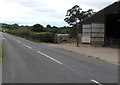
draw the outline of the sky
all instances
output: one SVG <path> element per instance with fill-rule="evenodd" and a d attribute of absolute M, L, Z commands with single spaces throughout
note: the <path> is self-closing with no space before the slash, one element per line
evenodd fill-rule
<path fill-rule="evenodd" d="M 0 0 L 0 23 L 3 23 L 12 24 L 16 23 L 20 25 L 27 25 L 31 26 L 38 23 L 44 26 L 48 25 L 49 23 L 52 26 L 56 26 L 60 27 L 64 26 L 68 26 L 68 25 L 64 20 L 66 14 L 68 9 L 72 8 L 74 5 L 78 5 L 85 11 L 89 9 L 93 9 L 96 12 L 113 3 L 118 0 Z"/>

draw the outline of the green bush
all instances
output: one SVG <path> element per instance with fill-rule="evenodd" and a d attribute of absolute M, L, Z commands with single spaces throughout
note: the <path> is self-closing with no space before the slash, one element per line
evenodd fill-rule
<path fill-rule="evenodd" d="M 9 33 L 15 35 L 23 37 L 29 37 L 29 32 L 31 31 L 27 30 L 12 30 L 10 31 L 9 32 Z"/>
<path fill-rule="evenodd" d="M 30 37 L 33 39 L 37 40 L 41 42 L 53 42 L 53 34 L 49 32 L 43 32 L 37 33 L 33 32 L 35 33 L 30 33 Z"/>
<path fill-rule="evenodd" d="M 9 32 L 9 33 L 15 35 L 25 38 L 27 38 L 35 40 L 42 42 L 53 42 L 54 35 L 50 32 L 34 32 L 27 30 L 12 30 L 10 31 Z"/>

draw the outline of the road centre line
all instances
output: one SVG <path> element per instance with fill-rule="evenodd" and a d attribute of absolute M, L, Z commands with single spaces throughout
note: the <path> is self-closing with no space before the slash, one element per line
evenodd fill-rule
<path fill-rule="evenodd" d="M 18 43 L 22 43 L 18 40 L 17 41 Z"/>
<path fill-rule="evenodd" d="M 17 40 L 15 38 L 12 39 Z"/>
<path fill-rule="evenodd" d="M 60 64 L 64 64 L 63 63 L 47 55 L 39 51 L 36 51 L 39 53 L 52 60 Z"/>
<path fill-rule="evenodd" d="M 48 58 L 60 64 L 64 64 L 63 63 L 47 55 L 39 51 L 37 51 L 38 53 L 43 55 Z M 25 44 L 22 44 L 28 48 L 33 50 L 32 47 L 29 46 Z M 22 39 L 21 37 L 20 39 Z M 24 39 L 23 38 L 23 40 L 24 40 Z"/>
<path fill-rule="evenodd" d="M 31 49 L 33 48 L 25 44 L 22 44 L 25 46 L 30 49 Z"/>
<path fill-rule="evenodd" d="M 91 81 L 98 84 L 98 85 L 102 85 L 102 84 L 95 80 L 91 79 Z"/>

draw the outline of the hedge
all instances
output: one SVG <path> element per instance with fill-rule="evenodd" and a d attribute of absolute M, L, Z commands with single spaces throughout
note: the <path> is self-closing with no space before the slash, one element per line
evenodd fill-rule
<path fill-rule="evenodd" d="M 42 42 L 53 42 L 54 36 L 51 32 L 42 32 L 36 33 L 38 32 L 32 32 L 29 30 L 12 30 L 8 32 L 11 34 L 25 38 L 28 38 Z"/>

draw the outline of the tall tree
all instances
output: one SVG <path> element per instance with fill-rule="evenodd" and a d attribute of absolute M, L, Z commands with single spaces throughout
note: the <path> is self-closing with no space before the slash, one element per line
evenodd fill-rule
<path fill-rule="evenodd" d="M 73 29 L 74 27 L 78 29 L 74 29 L 72 30 L 72 34 L 76 35 L 77 33 L 76 39 L 77 37 L 77 48 L 79 44 L 78 28 L 78 23 L 79 23 L 86 18 L 89 17 L 94 13 L 92 9 L 90 9 L 87 11 L 82 11 L 82 7 L 81 9 L 78 5 L 76 5 L 67 11 L 66 18 L 63 20 L 66 22 L 70 25 L 73 26 Z M 83 29 L 79 29 L 81 33 L 82 30 Z"/>
<path fill-rule="evenodd" d="M 51 25 L 48 24 L 46 27 L 47 28 L 51 28 Z"/>
<path fill-rule="evenodd" d="M 31 31 L 38 32 L 44 32 L 45 30 L 43 26 L 39 24 L 36 24 L 31 27 Z"/>
<path fill-rule="evenodd" d="M 12 29 L 18 29 L 18 27 L 19 25 L 15 23 L 16 24 L 12 24 Z"/>
<path fill-rule="evenodd" d="M 82 11 L 82 7 L 81 9 L 78 5 L 75 5 L 75 6 L 68 10 L 67 11 L 66 18 L 63 20 L 66 22 L 70 25 L 74 26 L 76 24 L 80 22 L 86 18 L 89 17 L 94 13 L 92 9 L 88 9 L 88 11 Z M 78 22 L 77 23 L 77 21 L 78 21 Z"/>
<path fill-rule="evenodd" d="M 78 21 L 76 20 L 81 20 L 80 16 L 79 18 L 79 14 L 80 14 L 82 9 L 77 5 L 75 5 L 75 6 L 68 10 L 66 16 L 67 17 L 63 20 L 66 21 L 69 25 L 73 25 Z"/>

